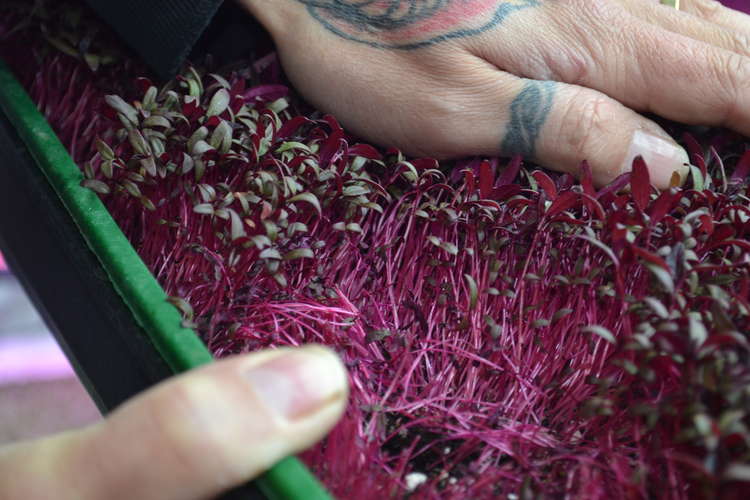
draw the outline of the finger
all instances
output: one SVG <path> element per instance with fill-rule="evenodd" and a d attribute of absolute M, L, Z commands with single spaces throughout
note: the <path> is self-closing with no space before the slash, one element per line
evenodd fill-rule
<path fill-rule="evenodd" d="M 346 372 L 338 358 L 328 349 L 312 346 L 298 349 L 279 349 L 226 360 L 168 381 L 127 403 L 102 423 L 87 429 L 13 447 L 0 451 L 0 498 L 55 499 L 195 499 L 212 497 L 259 474 L 282 458 L 306 448 L 321 438 L 340 416 L 345 406 L 348 388 Z"/>
<path fill-rule="evenodd" d="M 529 50 L 542 52 L 533 58 L 546 61 L 547 78 L 576 84 L 601 91 L 632 109 L 656 113 L 666 118 L 689 124 L 730 127 L 746 135 L 750 134 L 750 58 L 646 23 L 614 4 L 601 5 L 595 2 L 586 2 L 589 7 L 585 12 L 575 12 L 567 4 L 552 12 L 545 12 L 543 22 L 558 26 L 557 31 Z M 524 67 L 517 64 L 507 70 L 515 73 Z M 571 30 L 570 26 L 577 23 L 582 28 Z M 546 73 L 538 68 L 536 73 Z"/>
<path fill-rule="evenodd" d="M 726 7 L 716 0 L 681 0 L 680 5 L 680 10 L 691 14 L 710 22 L 739 33 L 743 33 L 747 34 L 750 29 L 750 16 L 737 10 Z"/>
<path fill-rule="evenodd" d="M 511 114 L 502 144 L 504 153 L 525 152 L 529 135 L 526 131 L 532 130 L 542 119 L 524 108 L 540 97 L 550 99 L 549 115 L 540 131 L 532 152 L 537 162 L 550 168 L 577 174 L 582 160 L 587 160 L 591 167 L 595 183 L 600 186 L 610 182 L 623 173 L 630 171 L 634 158 L 642 155 L 647 165 L 652 183 L 660 189 L 666 189 L 675 182 L 675 174 L 680 181 L 687 175 L 688 154 L 658 125 L 598 91 L 573 85 L 561 83 L 527 81 L 510 106 Z"/>
<path fill-rule="evenodd" d="M 652 0 L 618 0 L 629 13 L 647 23 L 652 23 L 672 32 L 676 33 L 746 56 L 750 56 L 750 17 L 742 27 L 740 22 L 737 27 L 731 28 L 712 22 L 683 10 L 679 10 Z"/>
<path fill-rule="evenodd" d="M 408 114 L 415 119 L 404 128 L 420 132 L 397 145 L 407 152 L 441 151 L 440 157 L 459 157 L 471 154 L 508 156 L 519 153 L 551 169 L 577 174 L 582 160 L 588 160 L 597 185 L 604 185 L 631 169 L 633 159 L 638 155 L 643 156 L 648 166 L 652 183 L 660 188 L 668 188 L 675 172 L 684 177 L 688 154 L 658 125 L 598 91 L 570 84 L 524 79 L 490 67 L 478 59 L 472 68 L 459 65 L 450 88 L 433 90 L 424 93 L 418 109 L 430 109 L 429 119 L 425 120 L 415 113 Z M 443 110 L 437 111 L 437 101 Z"/>

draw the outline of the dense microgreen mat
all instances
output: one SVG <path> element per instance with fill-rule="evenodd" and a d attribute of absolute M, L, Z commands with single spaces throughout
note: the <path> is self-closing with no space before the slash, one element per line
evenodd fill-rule
<path fill-rule="evenodd" d="M 15 9 L 0 26 L 1 49 L 81 169 L 82 185 L 97 193 L 183 317 L 184 325 L 196 328 L 209 350 L 217 357 L 279 345 L 321 342 L 341 353 L 351 373 L 352 395 L 345 417 L 325 441 L 302 456 L 332 492 L 342 498 L 379 498 L 409 494 L 416 498 L 556 497 L 568 494 L 576 498 L 739 498 L 750 477 L 748 331 L 750 327 L 750 200 L 747 195 L 750 160 L 745 139 L 726 131 L 664 124 L 689 149 L 693 166 L 686 185 L 659 192 L 649 186 L 648 171 L 641 160 L 610 186 L 595 190 L 585 162 L 579 179 L 544 171 L 521 159 L 475 158 L 443 163 L 371 146 L 349 135 L 333 118 L 312 110 L 288 87 L 273 54 L 217 69 L 208 61 L 188 67 L 176 80 L 159 86 L 76 9 L 57 16 L 41 3 L 32 16 Z"/>

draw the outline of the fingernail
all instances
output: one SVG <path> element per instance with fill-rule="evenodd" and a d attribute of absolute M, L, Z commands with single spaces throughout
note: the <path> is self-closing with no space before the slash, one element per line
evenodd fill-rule
<path fill-rule="evenodd" d="M 648 166 L 651 182 L 662 190 L 668 188 L 673 180 L 673 174 L 677 173 L 683 181 L 687 175 L 689 159 L 687 152 L 670 140 L 638 130 L 636 130 L 633 135 L 629 150 L 623 165 L 623 171 L 629 171 L 632 167 L 632 163 L 636 156 L 641 155 Z"/>
<path fill-rule="evenodd" d="M 270 411 L 282 418 L 291 421 L 302 419 L 315 413 L 344 397 L 348 389 L 348 380 L 344 367 L 336 355 L 328 349 L 318 346 L 308 346 L 300 348 L 291 349 L 256 366 L 251 367 L 245 374 L 253 390 Z"/>
<path fill-rule="evenodd" d="M 690 164 L 684 164 L 677 170 L 673 174 L 671 178 L 669 187 L 678 187 L 683 186 L 690 172 Z"/>

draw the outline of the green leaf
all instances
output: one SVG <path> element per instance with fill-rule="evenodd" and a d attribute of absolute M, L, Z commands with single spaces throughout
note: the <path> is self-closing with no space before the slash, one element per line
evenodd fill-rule
<path fill-rule="evenodd" d="M 231 125 L 223 119 L 214 130 L 209 140 L 210 145 L 221 153 L 224 154 L 228 153 L 231 147 L 232 141 L 232 133 L 233 133 Z"/>
<path fill-rule="evenodd" d="M 729 481 L 733 481 L 750 482 L 750 465 L 742 463 L 731 463 L 725 470 L 724 475 L 724 479 Z"/>
<path fill-rule="evenodd" d="M 262 249 L 271 245 L 272 243 L 271 239 L 264 235 L 256 235 L 249 238 L 258 249 Z"/>
<path fill-rule="evenodd" d="M 129 141 L 135 152 L 141 155 L 149 155 L 151 151 L 150 147 L 145 139 L 139 130 L 133 128 L 129 130 L 128 135 Z"/>
<path fill-rule="evenodd" d="M 458 254 L 458 247 L 452 243 L 448 242 L 442 242 L 440 246 L 444 250 L 450 254 L 454 256 Z"/>
<path fill-rule="evenodd" d="M 670 273 L 660 266 L 654 264 L 648 263 L 643 264 L 649 269 L 656 279 L 662 286 L 667 293 L 673 294 L 675 290 L 674 283 L 673 279 Z"/>
<path fill-rule="evenodd" d="M 392 335 L 391 331 L 387 329 L 376 329 L 371 331 L 367 333 L 366 338 L 366 342 L 369 343 L 380 341 Z"/>
<path fill-rule="evenodd" d="M 203 204 L 198 204 L 193 207 L 193 211 L 196 213 L 206 215 L 213 215 L 214 213 L 214 209 L 212 204 L 210 203 L 201 203 Z"/>
<path fill-rule="evenodd" d="M 267 236 L 272 240 L 270 241 L 276 241 L 278 237 L 279 232 L 279 228 L 277 224 L 270 220 L 266 220 L 262 222 L 265 228 Z"/>
<path fill-rule="evenodd" d="M 276 150 L 277 153 L 281 153 L 292 150 L 300 150 L 305 152 L 310 153 L 311 151 L 308 145 L 299 142 L 293 141 L 288 141 L 282 143 Z"/>
<path fill-rule="evenodd" d="M 288 283 L 286 277 L 283 273 L 277 273 L 273 275 L 274 280 L 282 287 L 287 287 Z"/>
<path fill-rule="evenodd" d="M 662 302 L 657 299 L 653 297 L 646 297 L 643 300 L 660 318 L 665 319 L 669 319 L 669 313 L 666 307 Z"/>
<path fill-rule="evenodd" d="M 688 326 L 689 336 L 696 346 L 701 346 L 706 340 L 708 336 L 708 332 L 702 320 L 701 314 L 695 310 L 687 314 L 689 321 Z"/>
<path fill-rule="evenodd" d="M 292 202 L 303 201 L 312 205 L 317 211 L 319 216 L 322 215 L 322 211 L 320 203 L 317 197 L 312 193 L 308 192 L 304 192 L 296 195 L 291 198 L 289 198 L 288 202 Z"/>
<path fill-rule="evenodd" d="M 81 185 L 98 193 L 104 195 L 109 194 L 111 190 L 109 186 L 105 183 L 101 181 L 93 179 L 88 179 L 83 181 Z"/>
<path fill-rule="evenodd" d="M 126 102 L 120 97 L 116 95 L 107 95 L 104 99 L 108 105 L 122 115 L 134 126 L 138 126 L 138 114 L 135 108 Z"/>
<path fill-rule="evenodd" d="M 697 191 L 704 191 L 704 179 L 700 168 L 694 165 L 690 165 L 690 172 L 692 177 L 693 183 L 693 188 Z"/>
<path fill-rule="evenodd" d="M 291 223 L 287 229 L 287 235 L 291 236 L 299 232 L 302 233 L 307 233 L 309 230 L 307 225 L 303 223 L 299 222 Z"/>
<path fill-rule="evenodd" d="M 554 275 L 553 279 L 566 286 L 571 284 L 571 281 L 566 276 L 560 275 Z"/>
<path fill-rule="evenodd" d="M 725 433 L 731 432 L 738 428 L 744 427 L 742 420 L 746 414 L 745 410 L 736 409 L 734 410 L 727 410 L 722 413 L 719 419 L 718 425 L 720 430 Z"/>
<path fill-rule="evenodd" d="M 277 114 L 283 111 L 289 107 L 289 103 L 286 99 L 282 97 L 268 104 L 267 108 Z"/>
<path fill-rule="evenodd" d="M 205 173 L 206 169 L 206 163 L 199 157 L 195 162 L 194 177 L 196 181 L 200 181 Z"/>
<path fill-rule="evenodd" d="M 209 133 L 207 127 L 201 126 L 193 132 L 188 140 L 187 145 L 187 150 L 191 152 L 195 149 L 195 145 L 200 141 L 204 140 L 208 137 Z"/>
<path fill-rule="evenodd" d="M 100 169 L 104 176 L 110 179 L 112 178 L 114 174 L 113 163 L 112 161 L 103 161 L 100 165 Z"/>
<path fill-rule="evenodd" d="M 694 415 L 693 420 L 695 427 L 701 435 L 707 436 L 712 433 L 712 422 L 711 418 L 707 415 L 702 413 Z"/>
<path fill-rule="evenodd" d="M 122 181 L 122 185 L 129 194 L 134 197 L 140 198 L 142 194 L 139 187 L 135 183 L 127 179 Z"/>
<path fill-rule="evenodd" d="M 162 128 L 167 129 L 171 128 L 171 124 L 169 120 L 163 116 L 159 115 L 152 115 L 145 119 L 143 123 L 144 127 L 153 128 Z"/>
<path fill-rule="evenodd" d="M 314 258 L 314 254 L 312 250 L 308 248 L 298 248 L 283 255 L 283 260 L 289 261 L 290 260 L 294 260 L 304 258 Z"/>
<path fill-rule="evenodd" d="M 200 140 L 195 143 L 190 151 L 191 154 L 198 156 L 215 149 L 209 143 L 204 140 Z"/>
<path fill-rule="evenodd" d="M 225 220 L 229 220 L 230 216 L 228 211 L 223 208 L 219 208 L 214 210 L 214 215 L 219 218 Z"/>
<path fill-rule="evenodd" d="M 156 99 L 158 95 L 158 91 L 156 87 L 152 85 L 146 91 L 142 100 L 142 107 L 147 110 L 153 110 L 156 104 Z"/>
<path fill-rule="evenodd" d="M 614 253 L 611 248 L 602 242 L 598 240 L 594 237 L 583 235 L 579 235 L 576 237 L 587 241 L 598 248 L 605 252 L 605 253 L 616 266 L 619 266 L 619 260 Z"/>
<path fill-rule="evenodd" d="M 141 159 L 139 163 L 144 170 L 151 176 L 153 177 L 157 175 L 157 167 L 153 156 L 148 156 L 148 157 Z"/>
<path fill-rule="evenodd" d="M 399 164 L 406 167 L 407 171 L 402 174 L 407 180 L 411 182 L 415 182 L 419 177 L 418 171 L 415 166 L 411 163 L 407 161 L 403 161 Z"/>
<path fill-rule="evenodd" d="M 207 108 L 206 112 L 206 116 L 208 117 L 220 115 L 222 113 L 228 108 L 230 101 L 230 95 L 228 91 L 224 88 L 220 88 L 212 97 Z"/>
<path fill-rule="evenodd" d="M 470 274 L 464 274 L 464 277 L 467 283 L 469 290 L 470 297 L 470 301 L 469 308 L 473 310 L 476 306 L 478 301 L 478 288 L 476 282 Z"/>
<path fill-rule="evenodd" d="M 552 317 L 552 323 L 555 323 L 564 317 L 572 313 L 573 311 L 572 309 L 568 308 L 563 308 L 557 311 L 556 311 Z"/>
<path fill-rule="evenodd" d="M 600 325 L 591 325 L 583 328 L 582 332 L 588 333 L 592 333 L 599 336 L 608 342 L 614 345 L 617 343 L 615 337 L 610 330 Z"/>
<path fill-rule="evenodd" d="M 484 318 L 485 322 L 490 329 L 490 334 L 493 339 L 496 339 L 500 337 L 502 333 L 502 329 L 491 316 L 485 314 Z"/>
<path fill-rule="evenodd" d="M 155 211 L 156 207 L 150 199 L 144 195 L 140 197 L 140 200 L 142 204 L 147 210 L 151 211 Z"/>
<path fill-rule="evenodd" d="M 363 195 L 370 193 L 370 191 L 368 188 L 358 185 L 351 185 L 343 188 L 342 192 L 343 196 L 352 197 Z"/>
<path fill-rule="evenodd" d="M 183 153 L 183 159 L 181 169 L 181 173 L 186 174 L 190 172 L 195 166 L 195 162 L 191 156 L 184 152 Z"/>
<path fill-rule="evenodd" d="M 183 318 L 188 319 L 193 319 L 194 313 L 192 306 L 185 300 L 179 297 L 173 296 L 166 299 L 169 303 L 175 306 L 180 312 Z"/>
<path fill-rule="evenodd" d="M 200 184 L 197 186 L 199 192 L 202 199 L 205 203 L 212 202 L 216 199 L 216 191 L 212 185 L 206 184 Z"/>
<path fill-rule="evenodd" d="M 110 162 L 114 159 L 115 155 L 112 149 L 105 142 L 98 138 L 96 140 L 96 147 L 101 157 L 105 161 Z"/>
<path fill-rule="evenodd" d="M 282 260 L 282 256 L 276 248 L 267 248 L 259 254 L 259 259 L 265 259 Z"/>
<path fill-rule="evenodd" d="M 242 238 L 247 236 L 242 219 L 240 217 L 233 209 L 228 209 L 231 221 L 231 227 L 230 232 L 232 241 Z"/>

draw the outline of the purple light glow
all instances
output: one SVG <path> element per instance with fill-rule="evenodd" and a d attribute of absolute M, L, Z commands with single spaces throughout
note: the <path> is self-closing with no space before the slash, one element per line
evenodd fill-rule
<path fill-rule="evenodd" d="M 67 359 L 52 337 L 33 339 L 13 338 L 0 341 L 0 385 L 6 385 L 58 379 L 72 376 L 74 372 Z"/>
<path fill-rule="evenodd" d="M 743 12 L 750 13 L 750 0 L 722 0 L 722 3 L 727 6 Z"/>

